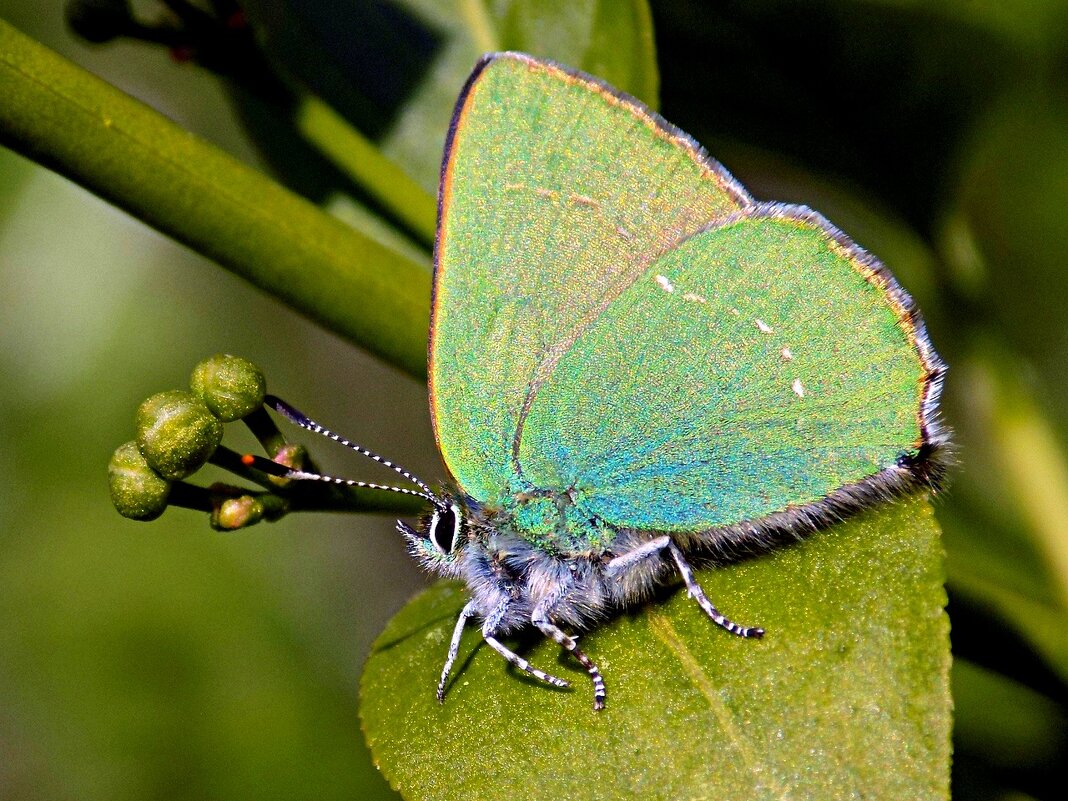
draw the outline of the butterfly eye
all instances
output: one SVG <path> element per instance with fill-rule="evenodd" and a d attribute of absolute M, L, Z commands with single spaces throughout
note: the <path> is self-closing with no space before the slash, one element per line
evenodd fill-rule
<path fill-rule="evenodd" d="M 435 510 L 429 526 L 428 537 L 436 549 L 443 554 L 448 554 L 458 545 L 460 538 L 460 526 L 461 516 L 459 508 L 454 504 L 447 507 Z"/>

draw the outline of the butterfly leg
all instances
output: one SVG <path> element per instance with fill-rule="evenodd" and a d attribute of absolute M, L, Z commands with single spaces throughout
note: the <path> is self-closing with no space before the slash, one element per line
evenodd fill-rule
<path fill-rule="evenodd" d="M 447 656 L 440 678 L 437 689 L 437 699 L 440 703 L 444 703 L 445 690 L 448 677 L 458 654 L 459 646 L 463 631 L 468 620 L 475 612 L 475 604 L 473 600 L 465 605 L 457 619 L 450 644 Z"/>
<path fill-rule="evenodd" d="M 617 576 L 648 558 L 660 555 L 666 550 L 671 555 L 683 579 L 690 597 L 694 598 L 705 613 L 718 625 L 736 635 L 749 638 L 761 638 L 764 633 L 763 628 L 742 626 L 730 620 L 716 609 L 707 598 L 699 585 L 694 578 L 692 568 L 686 560 L 680 548 L 667 536 L 662 536 L 646 543 L 641 547 L 613 559 L 607 566 L 607 576 Z"/>
<path fill-rule="evenodd" d="M 605 705 L 606 691 L 604 681 L 599 669 L 586 654 L 577 647 L 575 638 L 566 634 L 557 626 L 549 620 L 546 606 L 538 605 L 532 613 L 532 623 L 546 636 L 552 639 L 562 647 L 571 653 L 587 672 L 591 678 L 594 688 L 594 710 L 598 711 L 603 709 Z"/>
<path fill-rule="evenodd" d="M 644 561 L 655 556 L 660 558 L 670 542 L 670 538 L 666 536 L 661 536 L 629 552 L 614 558 L 608 563 L 606 570 L 607 575 L 613 578 L 618 576 Z"/>
<path fill-rule="evenodd" d="M 565 688 L 570 686 L 569 682 L 551 675 L 532 666 L 524 659 L 510 650 L 492 636 L 483 632 L 483 636 L 488 645 L 496 651 L 510 663 L 521 670 L 542 681 L 557 687 Z"/>
<path fill-rule="evenodd" d="M 511 664 L 519 669 L 540 680 L 554 686 L 565 688 L 570 686 L 569 682 L 551 675 L 534 667 L 527 661 L 498 641 L 494 635 L 507 609 L 507 604 L 503 604 L 487 617 L 482 626 L 482 634 L 485 642 Z"/>
<path fill-rule="evenodd" d="M 735 623 L 720 613 L 707 598 L 699 585 L 694 578 L 692 569 L 686 560 L 680 548 L 666 536 L 667 542 L 666 547 L 672 556 L 686 585 L 688 593 L 714 622 L 731 633 L 743 637 L 760 639 L 764 634 L 764 629 L 757 627 L 748 627 Z"/>

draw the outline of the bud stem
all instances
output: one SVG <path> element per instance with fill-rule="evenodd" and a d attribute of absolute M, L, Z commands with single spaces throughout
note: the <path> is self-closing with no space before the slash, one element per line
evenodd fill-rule
<path fill-rule="evenodd" d="M 271 458 L 278 454 L 288 443 L 274 421 L 264 407 L 255 410 L 243 418 L 243 421 Z"/>

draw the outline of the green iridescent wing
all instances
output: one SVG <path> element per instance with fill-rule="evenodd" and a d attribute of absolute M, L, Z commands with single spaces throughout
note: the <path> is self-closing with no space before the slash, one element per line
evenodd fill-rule
<path fill-rule="evenodd" d="M 443 458 L 460 487 L 479 502 L 513 507 L 512 495 L 541 489 L 570 498 L 580 513 L 617 526 L 692 533 L 786 514 L 823 520 L 879 490 L 903 486 L 918 478 L 942 437 L 933 418 L 942 370 L 910 302 L 883 267 L 812 213 L 796 207 L 758 206 L 686 137 L 592 79 L 518 55 L 491 57 L 476 70 L 459 104 L 443 173 L 431 356 L 432 408 Z"/>
<path fill-rule="evenodd" d="M 744 190 L 688 137 L 638 104 L 592 78 L 518 54 L 496 54 L 480 61 L 458 102 L 443 166 L 430 353 L 431 404 L 438 444 L 448 469 L 461 488 L 478 501 L 493 502 L 516 485 L 513 440 L 531 387 L 543 381 L 585 328 L 666 249 L 716 218 L 752 204 Z"/>
<path fill-rule="evenodd" d="M 942 437 L 932 417 L 942 369 L 907 298 L 886 271 L 808 209 L 767 204 L 720 220 L 661 256 L 586 329 L 535 392 L 519 431 L 519 461 L 525 479 L 537 487 L 570 488 L 577 507 L 616 526 L 683 532 L 730 526 L 786 512 L 823 520 L 834 514 L 811 506 L 833 495 L 838 511 L 855 504 L 866 482 L 875 490 L 907 485 Z"/>

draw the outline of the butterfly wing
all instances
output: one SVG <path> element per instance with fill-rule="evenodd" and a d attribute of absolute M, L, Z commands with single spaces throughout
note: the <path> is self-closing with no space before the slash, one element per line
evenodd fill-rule
<path fill-rule="evenodd" d="M 505 53 L 482 59 L 457 103 L 442 170 L 430 348 L 431 409 L 440 451 L 453 479 L 472 497 L 490 504 L 517 488 L 519 423 L 534 399 L 530 388 L 542 385 L 579 338 L 659 255 L 712 220 L 752 204 L 744 190 L 685 135 L 630 99 L 588 76 L 522 55 Z"/>
<path fill-rule="evenodd" d="M 909 299 L 884 268 L 813 213 L 800 207 L 756 206 L 720 220 L 661 255 L 586 328 L 535 390 L 520 420 L 518 461 L 524 478 L 534 486 L 571 492 L 580 508 L 618 527 L 684 532 L 735 525 L 798 509 L 821 519 L 820 501 L 835 494 L 837 508 L 848 507 L 865 488 L 884 489 L 909 482 L 920 461 L 942 441 L 934 416 L 942 369 Z"/>

